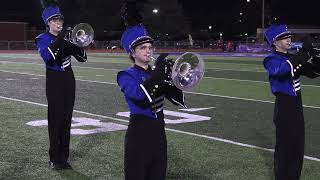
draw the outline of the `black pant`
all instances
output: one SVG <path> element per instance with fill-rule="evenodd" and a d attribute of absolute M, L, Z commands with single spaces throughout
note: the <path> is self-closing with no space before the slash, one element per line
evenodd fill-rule
<path fill-rule="evenodd" d="M 276 129 L 276 141 L 274 157 L 274 162 L 275 180 L 298 180 L 300 177 L 303 163 L 304 153 L 304 140 L 305 136 L 304 127 L 304 121 L 303 110 L 300 91 L 299 91 L 297 96 L 291 96 L 279 93 L 276 96 L 275 106 L 274 113 L 274 122 Z"/>
<path fill-rule="evenodd" d="M 164 126 L 163 114 L 157 119 L 150 118 L 142 115 L 131 115 L 129 124 L 125 139 L 125 157 L 124 161 L 125 169 L 125 180 L 164 180 L 166 175 L 167 163 L 167 144 L 165 131 Z"/>
<path fill-rule="evenodd" d="M 63 163 L 67 162 L 69 154 L 70 135 L 71 121 L 75 98 L 75 80 L 73 72 L 70 66 L 64 71 L 56 71 L 47 69 L 46 74 L 46 93 L 48 104 L 48 126 L 50 145 L 49 151 L 50 161 L 57 163 Z"/>

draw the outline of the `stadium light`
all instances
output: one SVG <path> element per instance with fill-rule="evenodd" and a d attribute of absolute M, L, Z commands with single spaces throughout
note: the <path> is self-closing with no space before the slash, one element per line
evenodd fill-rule
<path fill-rule="evenodd" d="M 210 31 L 212 28 L 211 24 L 208 28 Z"/>
<path fill-rule="evenodd" d="M 159 10 L 155 8 L 156 9 L 154 9 L 151 11 L 155 14 L 158 14 L 159 12 Z"/>
<path fill-rule="evenodd" d="M 250 1 L 250 0 L 246 0 L 248 4 Z"/>

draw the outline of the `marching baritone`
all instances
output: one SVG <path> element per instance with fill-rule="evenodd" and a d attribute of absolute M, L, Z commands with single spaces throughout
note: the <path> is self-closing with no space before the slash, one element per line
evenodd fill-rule
<path fill-rule="evenodd" d="M 274 170 L 275 180 L 298 180 L 300 177 L 303 164 L 304 152 L 305 134 L 303 108 L 301 96 L 301 90 L 300 77 L 301 75 L 313 78 L 320 76 L 320 66 L 319 51 L 315 48 L 314 48 L 309 40 L 305 40 L 300 51 L 294 55 L 288 53 L 288 51 L 291 47 L 291 40 L 292 34 L 284 24 L 275 24 L 266 29 L 265 36 L 269 45 L 273 47 L 274 51 L 264 59 L 263 63 L 265 68 L 267 71 L 272 92 L 276 97 L 275 102 L 273 122 L 274 122 L 276 133 L 276 140 L 274 156 Z"/>
<path fill-rule="evenodd" d="M 67 32 L 66 28 L 63 28 L 64 21 L 64 17 L 57 5 L 51 5 L 43 9 L 42 18 L 47 28 L 46 32 L 41 34 L 36 37 L 35 42 L 39 53 L 45 63 L 46 71 L 46 95 L 48 103 L 48 112 L 47 116 L 48 120 L 48 128 L 50 145 L 49 150 L 49 168 L 55 170 L 66 169 L 70 169 L 71 165 L 68 163 L 70 139 L 70 134 L 71 122 L 75 98 L 75 80 L 72 68 L 71 67 L 71 56 L 74 56 L 79 62 L 85 62 L 87 59 L 86 53 L 84 49 L 78 47 L 65 39 Z"/>
<path fill-rule="evenodd" d="M 125 16 L 124 18 L 127 28 L 122 35 L 121 43 L 133 64 L 133 66 L 121 71 L 117 75 L 117 82 L 126 100 L 130 113 L 130 118 L 128 127 L 125 138 L 125 147 L 124 168 L 126 180 L 164 180 L 166 176 L 167 162 L 167 144 L 165 130 L 165 126 L 163 110 L 164 99 L 165 97 L 174 104 L 184 106 L 184 99 L 183 92 L 175 87 L 164 82 L 168 77 L 165 69 L 169 68 L 166 59 L 167 54 L 162 54 L 156 59 L 154 71 L 149 64 L 152 59 L 154 51 L 153 43 L 154 41 L 149 35 L 144 26 L 140 23 L 135 10 L 135 2 L 128 2 L 125 5 Z"/>

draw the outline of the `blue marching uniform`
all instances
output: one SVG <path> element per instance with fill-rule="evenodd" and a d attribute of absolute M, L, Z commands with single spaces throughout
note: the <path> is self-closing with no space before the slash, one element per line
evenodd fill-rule
<path fill-rule="evenodd" d="M 130 120 L 125 139 L 125 169 L 126 179 L 151 179 L 155 180 L 157 179 L 161 180 L 165 179 L 167 164 L 167 144 L 164 126 L 165 127 L 163 111 L 163 105 L 165 97 L 174 104 L 184 106 L 184 97 L 182 91 L 175 88 L 169 85 L 166 88 L 166 92 L 162 94 L 156 95 L 158 90 L 155 84 L 153 93 L 148 93 L 143 86 L 143 83 L 150 78 L 151 70 L 150 65 L 147 70 L 135 65 L 126 70 L 118 72 L 117 81 L 120 88 L 124 95 L 130 111 Z"/>
<path fill-rule="evenodd" d="M 117 82 L 124 96 L 130 112 L 130 118 L 128 127 L 125 138 L 125 144 L 124 171 L 126 180 L 164 180 L 166 176 L 167 162 L 167 143 L 165 131 L 165 126 L 163 108 L 165 98 L 175 105 L 180 105 L 184 107 L 184 96 L 182 90 L 176 88 L 168 83 L 170 77 L 167 70 L 170 69 L 169 59 L 165 59 L 168 54 L 162 54 L 155 60 L 155 67 L 153 71 L 146 61 L 137 58 L 136 53 L 146 56 L 152 56 L 154 48 L 150 48 L 150 44 L 153 44 L 153 40 L 149 35 L 147 31 L 142 24 L 141 17 L 137 10 L 136 1 L 125 1 L 122 10 L 124 22 L 127 27 L 123 33 L 121 39 L 121 44 L 127 54 L 134 64 L 133 66 L 125 70 L 118 72 L 117 77 Z"/>
<path fill-rule="evenodd" d="M 304 155 L 304 146 L 305 132 L 304 123 L 303 106 L 301 96 L 300 74 L 311 78 L 315 78 L 319 76 L 312 63 L 307 63 L 303 65 L 299 64 L 295 65 L 291 62 L 289 60 L 293 55 L 275 52 L 265 58 L 264 62 L 264 66 L 267 71 L 272 92 L 275 96 L 274 119 L 273 119 L 276 129 L 276 141 L 274 157 L 274 162 L 275 180 L 297 180 L 300 178 Z"/>
<path fill-rule="evenodd" d="M 79 61 L 83 62 L 87 59 L 85 51 L 81 48 L 76 47 L 74 44 L 63 39 L 60 35 L 56 36 L 48 32 L 45 32 L 36 37 L 35 41 L 38 51 L 44 62 L 46 67 L 46 94 L 48 105 L 48 123 L 49 139 L 50 143 L 49 152 L 50 159 L 49 164 L 52 169 L 62 169 L 72 167 L 68 164 L 70 137 L 71 121 L 75 98 L 75 80 L 71 65 L 71 56 L 73 56 Z M 43 15 L 44 21 L 47 22 L 55 15 L 62 16 L 58 7 L 53 7 L 51 6 L 44 10 Z"/>
<path fill-rule="evenodd" d="M 299 180 L 300 178 L 303 164 L 304 152 L 305 134 L 303 108 L 301 93 L 300 75 L 301 75 L 313 78 L 320 76 L 320 62 L 318 58 L 315 58 L 320 55 L 315 52 L 310 41 L 305 41 L 301 50 L 294 55 L 286 53 L 289 47 L 288 44 L 291 43 L 291 39 L 292 34 L 284 24 L 275 24 L 266 29 L 265 36 L 270 46 L 275 47 L 275 51 L 264 59 L 263 64 L 268 73 L 271 90 L 276 97 L 275 102 L 273 121 L 276 129 L 276 140 L 274 156 L 274 170 L 275 180 Z"/>
<path fill-rule="evenodd" d="M 152 68 L 147 68 L 149 69 L 145 70 L 141 67 L 134 65 L 134 66 L 124 71 L 120 71 L 118 74 L 118 82 L 121 90 L 125 95 L 125 99 L 128 104 L 129 110 L 132 114 L 142 114 L 148 117 L 153 118 L 157 118 L 157 114 L 153 111 L 160 112 L 162 109 L 163 101 L 165 96 L 161 96 L 155 101 L 159 103 L 154 103 L 153 108 L 151 108 L 150 103 L 148 100 L 143 90 L 140 86 L 144 81 L 150 77 L 151 69 Z M 136 102 L 140 102 L 138 107 L 137 107 Z M 156 108 L 155 105 L 159 105 Z"/>

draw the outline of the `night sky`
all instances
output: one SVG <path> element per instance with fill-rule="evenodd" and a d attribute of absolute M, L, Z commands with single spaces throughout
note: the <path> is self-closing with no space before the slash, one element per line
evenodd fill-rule
<path fill-rule="evenodd" d="M 184 15 L 191 22 L 193 29 L 199 29 L 208 27 L 210 25 L 227 28 L 229 23 L 231 24 L 233 20 L 237 18 L 238 11 L 245 11 L 246 5 L 246 0 L 196 0 L 177 0 L 182 4 Z M 268 22 L 270 25 L 271 19 L 266 18 L 276 17 L 278 21 L 287 24 L 320 26 L 319 2 L 316 0 L 265 0 L 266 8 L 266 16 L 268 15 L 271 17 L 266 17 L 265 26 L 268 26 Z M 41 9 L 39 0 L 24 0 L 14 1 L 3 1 L 0 8 L 0 21 L 18 21 L 27 22 L 34 26 L 38 27 L 43 26 L 41 19 Z M 261 4 L 262 0 L 250 0 L 254 5 L 256 14 L 255 16 L 261 16 Z M 257 17 L 258 25 L 261 24 L 261 18 Z M 246 9 L 248 11 L 252 11 L 252 7 L 250 10 Z"/>
<path fill-rule="evenodd" d="M 281 22 L 290 24 L 311 25 L 320 25 L 320 1 L 316 0 L 265 0 L 265 7 L 271 10 L 272 15 L 277 16 Z M 225 17 L 230 16 L 232 13 L 230 9 L 234 6 L 246 4 L 246 0 L 198 0 L 194 1 L 188 0 L 178 0 L 183 4 L 186 14 L 192 18 L 190 19 L 198 20 L 197 25 L 205 24 L 205 22 L 211 19 L 215 19 L 218 17 L 222 19 Z M 251 3 L 256 3 L 260 7 L 262 0 L 251 0 L 250 4 Z"/>

